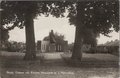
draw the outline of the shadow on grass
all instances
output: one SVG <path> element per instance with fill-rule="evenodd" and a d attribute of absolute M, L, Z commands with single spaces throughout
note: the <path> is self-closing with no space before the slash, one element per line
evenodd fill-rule
<path fill-rule="evenodd" d="M 108 61 L 100 60 L 93 58 L 82 58 L 82 60 L 81 61 L 77 60 L 70 59 L 72 58 L 69 56 L 64 55 L 66 54 L 61 54 L 61 56 L 66 64 L 71 67 L 75 67 L 88 68 L 119 68 L 119 62 L 117 61 Z"/>
<path fill-rule="evenodd" d="M 44 55 L 40 55 L 42 56 L 37 56 L 35 60 L 27 61 L 28 60 L 23 60 L 23 57 L 25 56 L 0 56 L 0 66 L 3 68 L 16 68 L 29 69 L 36 66 L 36 67 L 43 66 L 62 66 L 66 65 L 63 61 L 62 59 L 45 59 Z"/>
<path fill-rule="evenodd" d="M 44 57 L 42 56 L 37 57 L 35 60 L 31 60 L 29 61 L 23 60 L 23 56 L 0 56 L 0 66 L 3 68 L 27 68 L 32 65 L 37 64 L 39 65 L 44 64 Z"/>

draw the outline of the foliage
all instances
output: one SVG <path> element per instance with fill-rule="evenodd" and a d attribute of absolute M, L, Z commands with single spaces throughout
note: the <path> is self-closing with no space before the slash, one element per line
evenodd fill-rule
<path fill-rule="evenodd" d="M 1 39 L 4 44 L 6 41 L 8 41 L 9 37 L 9 32 L 6 30 L 2 28 L 1 31 Z"/>
<path fill-rule="evenodd" d="M 81 31 L 81 34 L 80 34 L 84 40 L 85 45 L 86 43 L 89 44 L 93 44 L 93 46 L 97 44 L 97 40 L 96 37 L 98 37 L 100 33 L 106 36 L 111 37 L 108 34 L 114 30 L 111 30 L 112 27 L 117 33 L 119 30 L 119 2 L 116 0 L 114 1 L 84 1 L 78 2 L 73 4 L 73 7 L 69 8 L 71 9 L 68 9 L 70 13 L 69 14 L 68 16 L 70 24 L 72 24 L 76 26 L 79 26 L 79 31 Z"/>
<path fill-rule="evenodd" d="M 42 14 L 46 16 L 52 15 L 56 17 L 64 17 L 64 15 L 66 3 L 64 5 L 64 2 L 56 1 L 39 1 L 41 2 L 37 1 L 2 1 L 1 4 L 1 8 L 3 9 L 2 14 L 2 26 L 6 25 L 5 26 L 4 28 L 7 28 L 5 29 L 10 30 L 17 26 L 17 27 L 22 28 L 23 28 L 23 27 L 25 24 L 25 16 L 27 13 L 31 13 L 33 14 L 33 18 L 36 18 L 37 16 Z M 9 24 L 11 25 L 8 25 Z"/>
<path fill-rule="evenodd" d="M 13 41 L 9 41 L 7 44 L 7 51 L 10 52 L 18 52 L 22 51 L 22 53 L 25 49 L 25 43 Z"/>
<path fill-rule="evenodd" d="M 70 24 L 74 24 L 76 27 L 78 23 L 80 20 L 84 25 L 85 27 L 93 29 L 94 32 L 99 33 L 106 35 L 111 32 L 110 28 L 113 27 L 115 31 L 119 31 L 119 25 L 118 27 L 119 23 L 119 2 L 116 0 L 114 1 L 88 1 L 78 2 L 76 5 L 75 3 L 73 8 L 72 6 L 72 10 L 70 7 L 69 12 L 70 12 L 68 16 L 69 18 Z M 80 15 L 84 15 L 82 17 L 84 18 L 80 18 L 79 14 Z M 78 7 L 78 5 L 83 5 L 82 7 Z M 79 10 L 81 11 L 78 11 Z"/>
<path fill-rule="evenodd" d="M 68 10 L 68 16 L 70 24 L 75 24 L 73 25 L 78 26 L 77 23 L 78 25 L 80 21 L 82 22 L 84 26 L 80 31 L 87 37 L 87 34 L 91 33 L 90 37 L 91 36 L 95 37 L 94 40 L 98 35 L 99 37 L 99 33 L 103 34 L 107 36 L 110 36 L 107 34 L 113 31 L 109 28 L 113 27 L 115 31 L 119 31 L 119 25 L 118 27 L 119 21 L 119 2 L 116 0 L 114 1 L 83 1 L 79 2 L 61 1 L 11 1 L 2 1 L 1 6 L 3 10 L 2 15 L 2 24 L 3 26 L 7 24 L 5 28 L 9 30 L 13 29 L 15 27 L 23 28 L 25 21 L 25 15 L 28 13 L 32 13 L 34 18 L 35 18 L 39 15 L 43 15 L 47 16 L 51 15 L 55 17 L 64 17 L 64 13 Z M 87 40 L 84 42 L 88 43 Z M 81 6 L 79 8 L 79 5 L 83 5 Z M 81 18 L 80 16 L 82 16 L 82 20 Z M 88 38 L 84 38 L 84 40 L 86 39 Z M 8 25 L 8 24 L 12 24 L 10 25 Z M 93 40 L 93 38 L 90 39 Z M 92 33 L 90 32 L 93 31 Z M 80 24 L 79 26 L 81 26 Z M 96 44 L 96 41 L 95 42 Z"/>

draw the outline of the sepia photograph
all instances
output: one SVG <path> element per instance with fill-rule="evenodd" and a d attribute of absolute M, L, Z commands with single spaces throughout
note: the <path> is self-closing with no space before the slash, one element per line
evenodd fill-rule
<path fill-rule="evenodd" d="M 0 78 L 120 78 L 119 75 L 119 47 L 120 43 L 119 36 L 119 0 L 34 0 L 0 0 Z"/>

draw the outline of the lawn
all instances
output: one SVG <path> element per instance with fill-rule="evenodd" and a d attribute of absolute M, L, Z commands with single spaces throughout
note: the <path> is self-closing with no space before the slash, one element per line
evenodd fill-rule
<path fill-rule="evenodd" d="M 111 55 L 98 55 L 83 54 L 84 57 L 83 58 L 82 62 L 80 63 L 78 67 L 72 66 L 71 66 L 68 64 L 66 59 L 69 59 L 70 55 L 70 54 L 57 53 L 53 53 L 37 54 L 37 59 L 33 61 L 26 61 L 22 60 L 24 53 L 15 53 L 1 52 L 0 56 L 1 74 L 1 78 L 118 78 L 118 67 L 116 67 L 118 62 L 118 58 Z M 109 63 L 109 64 L 107 64 L 103 64 L 105 65 L 106 65 L 105 67 L 93 66 L 92 65 L 98 56 L 99 56 L 100 59 L 97 59 L 97 61 L 102 61 L 100 62 L 94 63 L 98 64 L 102 64 L 106 61 Z M 87 62 L 83 64 L 81 64 L 83 62 Z M 111 66 L 108 65 L 110 64 L 113 64 L 112 66 L 110 65 Z M 104 57 L 105 60 L 103 60 L 103 58 Z M 111 57 L 112 59 L 112 60 L 110 59 Z M 106 67 L 107 65 L 109 67 Z M 100 56 L 104 56 L 102 57 Z M 90 63 L 92 64 L 89 64 Z"/>
<path fill-rule="evenodd" d="M 103 53 L 93 54 L 83 53 L 83 55 L 81 56 L 83 56 L 81 61 L 80 62 L 78 61 L 76 62 L 71 59 L 70 60 L 71 54 L 72 53 L 66 53 L 68 54 L 65 53 L 61 55 L 65 62 L 69 65 L 75 65 L 75 62 L 77 66 L 81 67 L 85 67 L 89 68 L 90 67 L 105 67 L 103 68 L 109 67 L 107 68 L 112 67 L 118 68 L 119 67 L 118 62 L 119 64 L 119 57 L 114 55 L 108 54 L 101 54 Z"/>

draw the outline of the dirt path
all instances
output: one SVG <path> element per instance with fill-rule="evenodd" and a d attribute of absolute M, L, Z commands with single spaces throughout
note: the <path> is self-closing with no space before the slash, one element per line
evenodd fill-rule
<path fill-rule="evenodd" d="M 62 53 L 63 55 L 63 52 L 59 53 L 45 53 L 43 54 L 44 58 L 44 63 L 47 65 L 51 65 L 64 66 L 66 65 L 64 61 L 61 56 Z"/>
<path fill-rule="evenodd" d="M 62 61 L 61 54 L 63 54 L 63 52 L 59 53 L 43 53 L 45 59 L 50 60 L 61 59 Z"/>

